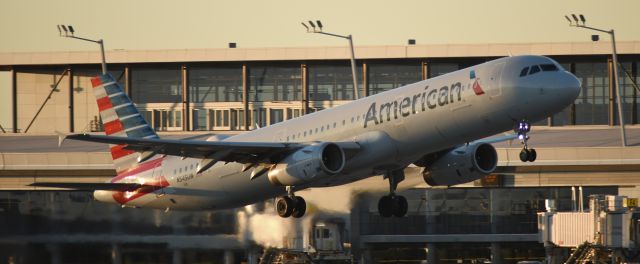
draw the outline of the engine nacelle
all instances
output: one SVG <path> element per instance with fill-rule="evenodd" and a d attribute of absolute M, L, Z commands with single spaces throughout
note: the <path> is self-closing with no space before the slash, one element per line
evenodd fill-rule
<path fill-rule="evenodd" d="M 293 186 L 307 183 L 320 178 L 340 173 L 344 167 L 345 163 L 345 156 L 344 152 L 337 144 L 324 142 L 325 143 L 316 143 L 305 147 L 293 153 L 279 163 L 268 172 L 268 178 L 271 183 L 275 185 L 286 186 Z"/>
<path fill-rule="evenodd" d="M 450 186 L 470 182 L 492 173 L 496 169 L 498 159 L 496 150 L 491 144 L 485 143 L 476 143 L 462 146 L 452 150 L 430 162 L 429 163 L 423 173 L 423 177 L 426 183 L 432 186 Z"/>

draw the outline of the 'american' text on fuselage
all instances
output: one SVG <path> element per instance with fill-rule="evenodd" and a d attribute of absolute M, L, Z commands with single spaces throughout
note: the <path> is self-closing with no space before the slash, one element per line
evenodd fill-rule
<path fill-rule="evenodd" d="M 439 106 L 443 106 L 453 102 L 457 94 L 457 101 L 461 101 L 462 91 L 462 86 L 460 82 L 456 82 L 450 86 L 444 86 L 439 89 L 433 89 L 428 92 L 429 86 L 425 87 L 423 92 L 397 100 L 381 104 L 378 111 L 376 102 L 373 102 L 370 106 L 366 114 L 364 121 L 364 128 L 367 128 L 369 122 L 372 121 L 375 125 L 382 124 L 385 120 L 384 116 L 386 113 L 386 121 L 391 121 L 393 114 L 393 119 L 397 119 L 400 117 L 406 117 L 412 114 L 418 113 L 419 106 L 423 112 L 429 109 L 434 109 Z"/>

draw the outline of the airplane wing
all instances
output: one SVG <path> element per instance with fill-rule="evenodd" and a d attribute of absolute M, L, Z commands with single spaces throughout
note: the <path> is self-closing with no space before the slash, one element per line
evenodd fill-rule
<path fill-rule="evenodd" d="M 489 143 L 490 144 L 506 141 L 510 141 L 518 138 L 518 134 L 506 133 L 504 135 L 492 137 L 487 138 L 474 141 L 475 142 Z"/>
<path fill-rule="evenodd" d="M 64 136 L 68 139 L 120 145 L 125 145 L 124 149 L 140 152 L 147 152 L 155 154 L 163 154 L 184 157 L 199 158 L 204 159 L 211 158 L 215 153 L 215 159 L 219 161 L 246 163 L 271 162 L 275 163 L 295 151 L 306 145 L 302 143 L 260 142 L 207 141 L 193 140 L 179 140 L 148 138 L 149 139 L 83 134 L 75 134 Z M 347 157 L 351 157 L 357 153 L 360 149 L 358 144 L 353 142 L 336 142 L 346 153 Z"/>
<path fill-rule="evenodd" d="M 82 190 L 99 190 L 122 191 L 132 191 L 145 186 L 151 186 L 134 183 L 81 183 L 59 182 L 35 182 L 27 186 L 38 187 L 63 188 L 67 189 Z"/>

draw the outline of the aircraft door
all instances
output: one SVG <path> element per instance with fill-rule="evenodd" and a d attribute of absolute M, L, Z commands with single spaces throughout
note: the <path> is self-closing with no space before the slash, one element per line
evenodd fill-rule
<path fill-rule="evenodd" d="M 500 62 L 493 67 L 489 73 L 489 74 L 486 81 L 487 85 L 487 93 L 491 98 L 500 96 L 502 94 L 501 79 L 502 74 L 505 64 L 504 62 Z"/>

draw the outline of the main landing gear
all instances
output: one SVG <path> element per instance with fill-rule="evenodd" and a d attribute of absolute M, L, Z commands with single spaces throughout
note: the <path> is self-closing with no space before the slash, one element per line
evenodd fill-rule
<path fill-rule="evenodd" d="M 275 204 L 276 210 L 279 216 L 285 218 L 292 216 L 295 218 L 300 218 L 305 215 L 306 209 L 306 203 L 304 199 L 299 196 L 295 196 L 291 187 L 292 186 L 286 186 L 288 194 L 289 195 L 277 198 Z"/>
<path fill-rule="evenodd" d="M 405 197 L 400 195 L 396 195 L 395 192 L 397 188 L 398 183 L 405 179 L 403 170 L 394 170 L 392 171 L 388 171 L 384 174 L 384 178 L 389 179 L 390 187 L 390 194 L 385 196 L 381 197 L 378 203 L 378 211 L 382 217 L 390 217 L 392 216 L 401 217 L 405 216 L 408 210 L 408 205 L 407 201 Z"/>
<path fill-rule="evenodd" d="M 532 148 L 529 148 L 528 143 L 529 136 L 527 134 L 530 130 L 530 125 L 526 120 L 519 121 L 517 125 L 514 130 L 518 135 L 518 139 L 520 139 L 523 145 L 523 149 L 521 151 L 519 155 L 521 162 L 533 162 L 536 160 L 537 156 L 536 150 Z"/>

